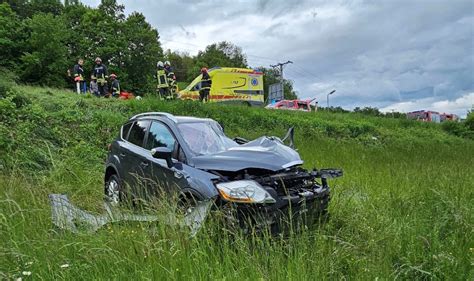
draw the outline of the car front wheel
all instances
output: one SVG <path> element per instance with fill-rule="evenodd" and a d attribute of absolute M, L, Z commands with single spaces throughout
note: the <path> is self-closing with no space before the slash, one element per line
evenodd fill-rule
<path fill-rule="evenodd" d="M 107 202 L 113 206 L 115 206 L 119 205 L 121 198 L 121 193 L 120 182 L 118 176 L 114 174 L 109 177 L 105 184 L 105 198 L 106 202 Z"/>

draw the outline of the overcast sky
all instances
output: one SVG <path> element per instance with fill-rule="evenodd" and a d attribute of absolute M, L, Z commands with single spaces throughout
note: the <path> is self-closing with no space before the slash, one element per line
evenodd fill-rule
<path fill-rule="evenodd" d="M 242 47 L 251 67 L 264 66 L 290 60 L 294 62 L 283 69 L 285 77 L 292 80 L 300 98 L 317 97 L 321 105 L 326 105 L 326 93 L 335 88 L 337 92 L 329 98 L 331 105 L 351 109 L 357 106 L 374 106 L 386 111 L 396 110 L 404 112 L 420 109 L 426 109 L 456 113 L 464 117 L 474 103 L 474 1 L 446 0 L 330 1 L 310 0 L 306 1 L 232 0 L 204 1 L 194 0 L 120 0 L 126 7 L 126 13 L 137 11 L 143 13 L 147 19 L 159 32 L 164 49 L 177 50 L 195 54 L 210 44 L 225 40 Z M 84 0 L 85 5 L 96 6 L 100 0 Z"/>

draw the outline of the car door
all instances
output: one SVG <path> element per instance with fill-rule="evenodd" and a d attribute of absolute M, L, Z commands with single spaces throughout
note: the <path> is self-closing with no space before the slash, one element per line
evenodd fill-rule
<path fill-rule="evenodd" d="M 150 166 L 149 173 L 151 181 L 147 182 L 148 194 L 159 197 L 163 194 L 177 194 L 182 188 L 187 186 L 187 181 L 181 172 L 183 163 L 185 160 L 184 154 L 179 144 L 171 131 L 167 126 L 167 125 L 159 121 L 152 121 L 148 134 L 145 147 L 148 151 L 147 156 L 147 160 Z M 173 155 L 172 155 L 174 166 L 169 168 L 166 162 L 167 160 L 154 158 L 151 153 L 151 149 L 158 147 L 167 147 L 173 151 Z"/>
<path fill-rule="evenodd" d="M 283 109 L 287 109 L 288 105 L 288 102 L 286 101 L 281 101 L 279 105 L 278 104 L 278 108 Z"/>
<path fill-rule="evenodd" d="M 148 178 L 148 163 L 144 155 L 149 152 L 143 147 L 148 128 L 151 122 L 150 120 L 140 120 L 133 123 L 127 138 L 123 143 L 121 149 L 120 156 L 123 168 L 123 182 L 125 183 L 125 187 L 136 197 L 142 197 L 144 178 Z"/>

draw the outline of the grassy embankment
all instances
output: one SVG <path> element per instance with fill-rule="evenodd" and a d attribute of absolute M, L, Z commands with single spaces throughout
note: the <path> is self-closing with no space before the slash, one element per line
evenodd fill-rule
<path fill-rule="evenodd" d="M 351 279 L 447 279 L 468 280 L 474 277 L 473 264 L 474 142 L 447 134 L 437 125 L 397 119 L 377 118 L 354 114 L 280 112 L 241 107 L 230 107 L 183 102 L 161 102 L 148 97 L 140 101 L 122 101 L 79 97 L 68 92 L 44 88 L 18 87 L 15 93 L 0 101 L 0 278 L 67 279 L 191 279 L 288 280 L 340 279 L 345 276 Z M 101 212 L 103 167 L 107 144 L 115 137 L 121 124 L 133 114 L 146 111 L 165 111 L 178 114 L 213 118 L 223 123 L 228 135 L 254 138 L 264 134 L 282 136 L 289 126 L 296 126 L 296 144 L 307 167 L 339 167 L 345 169 L 344 177 L 333 181 L 333 198 L 330 205 L 331 218 L 328 223 L 285 238 L 244 237 L 217 230 L 210 221 L 194 240 L 178 229 L 160 224 L 140 223 L 119 223 L 104 228 L 93 234 L 74 234 L 55 231 L 51 226 L 50 209 L 47 195 L 51 193 L 66 193 L 77 206 Z"/>

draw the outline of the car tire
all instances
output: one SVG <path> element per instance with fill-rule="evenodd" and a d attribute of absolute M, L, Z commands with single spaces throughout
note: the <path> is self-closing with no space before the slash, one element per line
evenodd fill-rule
<path fill-rule="evenodd" d="M 113 173 L 108 179 L 105 183 L 104 191 L 105 199 L 106 202 L 113 206 L 118 206 L 122 200 L 122 191 L 120 181 L 117 175 Z"/>

